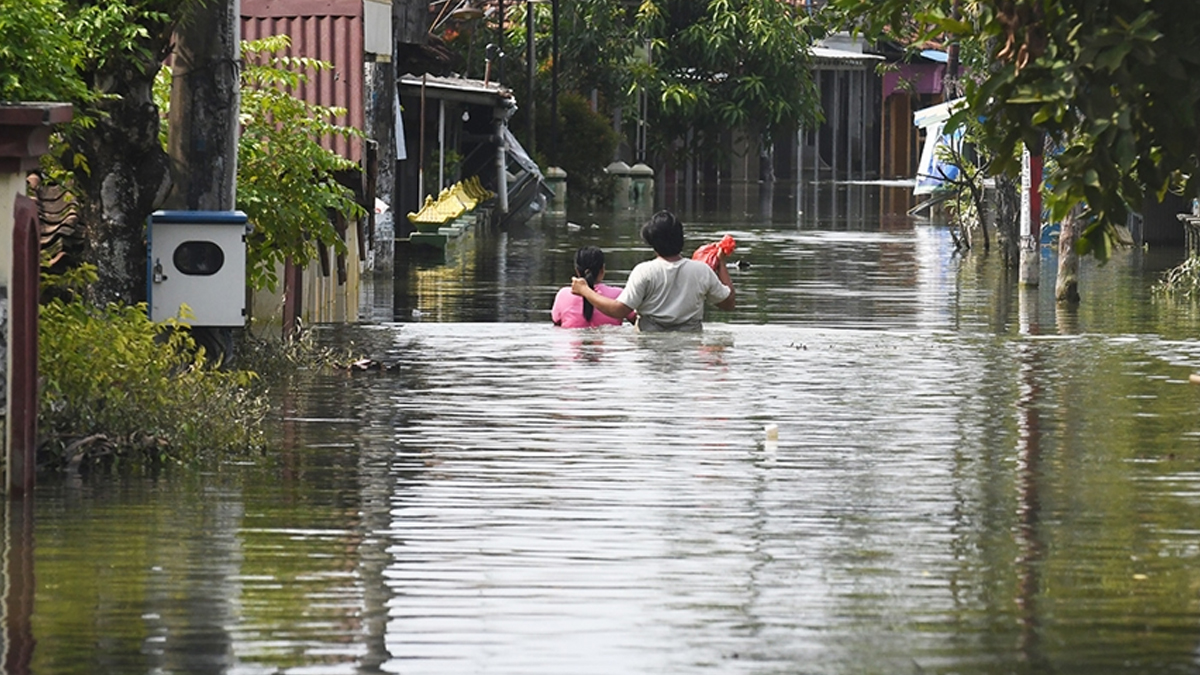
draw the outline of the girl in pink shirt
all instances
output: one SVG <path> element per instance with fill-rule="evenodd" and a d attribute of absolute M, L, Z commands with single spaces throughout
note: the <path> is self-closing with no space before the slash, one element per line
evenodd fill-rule
<path fill-rule="evenodd" d="M 572 293 L 571 287 L 567 286 L 558 291 L 551 312 L 551 317 L 554 324 L 566 328 L 583 328 L 604 325 L 620 325 L 623 320 L 610 317 L 596 310 L 593 305 L 582 297 Z M 585 246 L 578 250 L 574 259 L 576 275 L 587 280 L 588 285 L 601 295 L 616 299 L 622 289 L 601 284 L 605 271 L 603 251 L 597 247 Z"/>

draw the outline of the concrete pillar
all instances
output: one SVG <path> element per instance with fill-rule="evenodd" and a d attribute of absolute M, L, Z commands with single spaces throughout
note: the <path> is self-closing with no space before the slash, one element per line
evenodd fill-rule
<path fill-rule="evenodd" d="M 565 213 L 567 206 L 567 186 L 566 182 L 567 174 L 562 168 L 552 166 L 547 168 L 544 177 L 546 184 L 553 193 L 548 209 L 548 213 Z"/>
<path fill-rule="evenodd" d="M 646 164 L 640 162 L 630 167 L 631 189 L 630 193 L 631 207 L 637 210 L 652 210 L 654 202 L 654 171 Z"/>
<path fill-rule="evenodd" d="M 0 369 L 0 449 L 5 457 L 3 486 L 12 498 L 21 496 L 33 490 L 37 439 L 37 332 L 39 276 L 38 218 L 36 202 L 25 196 L 25 172 L 38 167 L 38 158 L 48 151 L 51 126 L 71 120 L 73 110 L 69 104 L 52 103 L 0 104 Z"/>
<path fill-rule="evenodd" d="M 631 182 L 630 167 L 625 162 L 617 160 L 606 167 L 607 173 L 614 177 L 613 192 L 614 209 L 628 209 L 630 205 Z"/>

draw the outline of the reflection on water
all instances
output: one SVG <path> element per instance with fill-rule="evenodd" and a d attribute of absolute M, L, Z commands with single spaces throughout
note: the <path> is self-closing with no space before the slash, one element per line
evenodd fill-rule
<path fill-rule="evenodd" d="M 1200 537 L 1199 390 L 1186 379 L 1200 363 L 1196 316 L 1152 300 L 1146 290 L 1160 262 L 1140 252 L 1084 268 L 1084 305 L 1069 314 L 1054 307 L 1050 282 L 1030 294 L 1009 290 L 991 261 L 957 257 L 939 228 L 780 218 L 792 205 L 774 205 L 771 220 L 690 215 L 690 242 L 731 231 L 751 266 L 736 273 L 740 309 L 712 315 L 703 335 L 637 335 L 626 327 L 572 332 L 549 325 L 548 308 L 579 244 L 599 242 L 609 253 L 609 277 L 618 285 L 646 252 L 636 239 L 637 221 L 577 219 L 579 231 L 554 226 L 483 237 L 446 263 L 414 262 L 378 291 L 370 324 L 322 331 L 322 340 L 367 352 L 390 368 L 366 373 L 301 374 L 279 394 L 278 448 L 258 464 L 39 487 L 35 539 L 9 517 L 8 646 L 24 646 L 31 672 L 387 673 L 1046 673 L 1200 672 Z M 20 573 L 21 555 L 34 562 L 36 596 L 22 626 Z M 779 425 L 778 443 L 764 441 L 767 424 Z"/>

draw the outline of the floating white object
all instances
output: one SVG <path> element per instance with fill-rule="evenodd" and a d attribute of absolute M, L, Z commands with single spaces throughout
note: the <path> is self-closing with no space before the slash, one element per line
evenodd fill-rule
<path fill-rule="evenodd" d="M 770 441 L 774 441 L 778 440 L 778 426 L 775 424 L 769 424 L 764 427 L 766 439 Z"/>

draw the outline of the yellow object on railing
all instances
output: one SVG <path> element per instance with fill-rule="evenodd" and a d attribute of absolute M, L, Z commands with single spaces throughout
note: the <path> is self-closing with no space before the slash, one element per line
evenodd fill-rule
<path fill-rule="evenodd" d="M 443 222 L 440 215 L 436 210 L 436 205 L 432 196 L 427 195 L 423 206 L 417 213 L 408 212 L 407 217 L 410 222 L 415 224 L 420 223 L 438 223 Z"/>
<path fill-rule="evenodd" d="M 473 176 L 463 181 L 459 181 L 451 187 L 442 189 L 435 201 L 433 195 L 427 195 L 421 209 L 417 213 L 408 212 L 407 217 L 411 223 L 428 225 L 446 224 L 463 215 L 471 212 L 482 202 L 496 195 L 482 185 L 478 176 Z"/>

